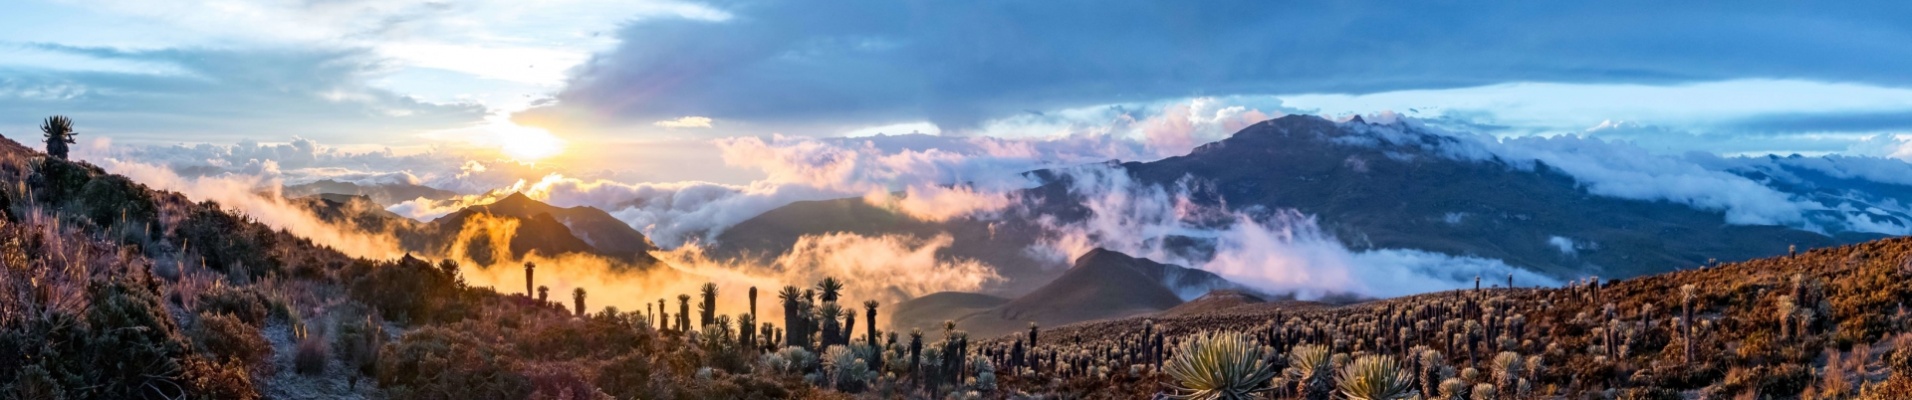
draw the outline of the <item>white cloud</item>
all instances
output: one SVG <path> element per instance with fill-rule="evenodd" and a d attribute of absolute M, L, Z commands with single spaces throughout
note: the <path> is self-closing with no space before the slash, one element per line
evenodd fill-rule
<path fill-rule="evenodd" d="M 657 121 L 652 124 L 656 126 L 675 129 L 678 128 L 711 128 L 713 120 L 711 118 L 698 116 L 685 116 L 672 120 L 667 120 Z"/>

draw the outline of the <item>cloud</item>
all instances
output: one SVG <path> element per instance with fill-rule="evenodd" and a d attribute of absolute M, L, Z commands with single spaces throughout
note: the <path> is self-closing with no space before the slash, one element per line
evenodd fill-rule
<path fill-rule="evenodd" d="M 740 122 L 738 128 L 822 129 L 848 121 L 893 122 L 926 120 L 952 130 L 970 129 L 987 120 L 1031 110 L 1050 110 L 1137 99 L 1289 93 L 1360 93 L 1483 86 L 1511 82 L 1666 84 L 1771 77 L 1900 86 L 1910 82 L 1900 72 L 1912 66 L 1912 51 L 1898 45 L 1906 34 L 1904 10 L 1876 5 L 1824 7 L 1772 2 L 1727 8 L 1635 2 L 1592 5 L 1530 4 L 1472 8 L 1413 4 L 1272 4 L 1248 1 L 1188 4 L 1053 2 L 904 3 L 865 1 L 822 5 L 737 0 L 716 6 L 734 17 L 720 21 L 657 19 L 628 23 L 615 33 L 621 43 L 581 64 L 551 107 L 518 116 L 527 119 L 591 119 L 603 127 L 695 115 Z M 1505 32 L 1521 32 L 1520 40 L 1506 40 Z"/>
<path fill-rule="evenodd" d="M 1202 205 L 1189 199 L 1210 188 L 1187 178 L 1172 187 L 1145 185 L 1132 180 L 1123 170 L 1105 165 L 1087 165 L 1061 171 L 1069 177 L 1068 194 L 1082 199 L 1089 216 L 1080 221 L 1066 222 L 1050 215 L 1040 218 L 1047 232 L 1043 240 L 1026 249 L 1029 254 L 1063 263 L 1094 248 L 1105 248 L 1166 263 L 1184 265 L 1214 273 L 1232 281 L 1267 293 L 1292 294 L 1307 300 L 1341 293 L 1385 297 L 1464 287 L 1474 276 L 1514 276 L 1521 285 L 1558 285 L 1557 279 L 1514 267 L 1497 260 L 1443 254 L 1410 249 L 1372 249 L 1354 252 L 1321 230 L 1314 218 L 1291 210 L 1243 209 Z M 1189 242 L 1205 243 L 1190 247 Z"/>
<path fill-rule="evenodd" d="M 179 73 L 152 73 L 0 67 L 0 113 L 25 116 L 62 114 L 74 117 L 82 135 L 111 136 L 125 143 L 166 143 L 189 137 L 196 141 L 235 141 L 252 138 L 325 137 L 329 140 L 364 143 L 411 131 L 421 131 L 477 122 L 485 111 L 478 105 L 429 103 L 370 86 L 369 80 L 383 68 L 380 59 L 360 49 L 236 49 L 180 48 L 140 50 L 38 44 L 38 49 L 101 59 L 145 62 L 177 67 Z M 17 132 L 32 132 L 25 119 L 0 125 L 0 129 Z"/>
<path fill-rule="evenodd" d="M 707 117 L 691 116 L 686 116 L 671 120 L 663 120 L 652 123 L 656 126 L 668 128 L 711 128 L 713 119 Z"/>
<path fill-rule="evenodd" d="M 178 192 L 196 201 L 213 201 L 228 209 L 235 210 L 263 224 L 318 242 L 352 256 L 379 259 L 395 258 L 404 253 L 397 248 L 396 241 L 383 236 L 340 227 L 323 221 L 305 209 L 287 202 L 274 192 L 262 194 L 256 189 L 275 186 L 256 176 L 236 175 L 193 177 L 182 177 L 163 166 L 108 158 L 89 160 L 110 173 L 122 175 L 155 189 Z"/>

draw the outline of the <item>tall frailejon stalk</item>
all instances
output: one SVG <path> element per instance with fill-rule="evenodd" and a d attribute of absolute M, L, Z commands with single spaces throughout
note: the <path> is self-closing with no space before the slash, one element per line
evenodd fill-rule
<path fill-rule="evenodd" d="M 687 294 L 680 294 L 678 298 L 680 306 L 677 322 L 677 330 L 681 332 L 689 332 L 694 328 L 690 326 L 691 321 L 689 316 L 690 312 L 689 300 L 691 296 Z"/>
<path fill-rule="evenodd" d="M 584 288 L 580 287 L 574 289 L 574 295 L 575 315 L 582 317 L 585 313 L 585 304 L 586 292 Z"/>
<path fill-rule="evenodd" d="M 876 327 L 878 302 L 874 300 L 866 300 L 864 304 L 866 311 L 866 341 L 871 350 L 879 354 L 870 360 L 872 369 L 880 371 L 883 367 L 883 363 L 884 359 L 881 355 L 883 347 L 878 344 L 879 333 Z"/>
<path fill-rule="evenodd" d="M 866 311 L 866 338 L 867 345 L 874 349 L 881 349 L 878 342 L 879 338 L 879 333 L 876 325 L 879 303 L 874 300 L 868 300 L 863 303 Z"/>
<path fill-rule="evenodd" d="M 716 298 L 718 294 L 717 286 L 713 283 L 708 282 L 703 284 L 700 291 L 701 297 L 701 301 L 699 305 L 700 317 L 700 327 L 710 325 L 715 322 L 716 312 Z"/>
<path fill-rule="evenodd" d="M 534 274 L 536 267 L 535 263 L 531 262 L 524 263 L 526 282 L 526 296 L 529 297 L 533 296 Z"/>
<path fill-rule="evenodd" d="M 785 346 L 799 346 L 798 339 L 808 336 L 803 334 L 800 324 L 799 305 L 801 298 L 800 290 L 794 286 L 785 286 L 779 293 L 779 298 L 782 302 L 784 309 L 784 332 Z"/>
<path fill-rule="evenodd" d="M 1695 343 L 1696 339 L 1694 333 L 1696 329 L 1694 325 L 1694 305 L 1697 295 L 1697 289 L 1695 285 L 1688 284 L 1681 286 L 1682 302 L 1682 311 L 1680 327 L 1683 344 L 1683 353 L 1684 361 L 1690 364 L 1695 361 Z"/>

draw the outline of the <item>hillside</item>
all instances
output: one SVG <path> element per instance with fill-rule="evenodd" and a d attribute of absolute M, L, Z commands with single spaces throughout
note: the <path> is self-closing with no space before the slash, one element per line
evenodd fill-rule
<path fill-rule="evenodd" d="M 1066 367 L 1053 370 L 1071 384 L 1022 383 L 1051 390 L 1084 391 L 1110 396 L 1143 395 L 1164 389 L 1160 382 L 1130 373 L 1100 380 L 1083 374 L 1084 368 L 1132 365 L 1157 366 L 1175 341 L 1219 331 L 1239 331 L 1285 355 L 1304 345 L 1325 345 L 1330 354 L 1363 352 L 1411 359 L 1430 353 L 1433 372 L 1436 382 L 1469 367 L 1491 375 L 1504 368 L 1501 354 L 1520 358 L 1515 377 L 1525 382 L 1505 393 L 1544 398 L 1609 390 L 1626 398 L 1851 398 L 1868 384 L 1874 399 L 1901 398 L 1912 385 L 1901 373 L 1912 368 L 1912 315 L 1904 306 L 1912 297 L 1912 286 L 1901 284 L 1912 277 L 1912 238 L 1895 238 L 1623 280 L 1577 283 L 1564 288 L 1464 290 L 1432 293 L 1339 306 L 1291 302 L 1246 302 L 1226 306 L 1076 324 L 1045 330 L 1039 346 L 1026 349 L 1029 354 Z M 1013 336 L 987 341 L 984 352 L 1006 353 L 1024 337 Z M 1293 397 L 1306 389 L 1281 379 L 1275 393 Z M 1445 383 L 1415 387 L 1438 390 Z M 1010 365 L 1031 363 L 998 359 Z"/>

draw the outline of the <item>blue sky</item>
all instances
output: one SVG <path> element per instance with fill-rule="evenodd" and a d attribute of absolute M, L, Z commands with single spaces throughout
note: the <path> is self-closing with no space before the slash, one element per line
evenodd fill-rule
<path fill-rule="evenodd" d="M 1898 141 L 1878 139 L 1912 132 L 1912 8 L 1895 2 L 1843 3 L 1838 7 L 1792 2 L 1620 2 L 1495 4 L 1363 2 L 858 1 L 816 2 L 716 1 L 326 1 L 15 0 L 0 17 L 0 135 L 34 137 L 37 118 L 57 112 L 77 117 L 83 137 L 107 138 L 116 146 L 311 140 L 337 149 L 451 152 L 568 162 L 632 179 L 749 182 L 754 172 L 728 168 L 703 141 L 738 136 L 832 136 L 915 131 L 948 135 L 1042 136 L 1061 126 L 1101 123 L 1113 109 L 1140 119 L 1168 112 L 1166 106 L 1200 98 L 1274 113 L 1359 114 L 1393 111 L 1455 129 L 1505 136 L 1578 134 L 1629 141 L 1660 152 L 1896 154 Z"/>

